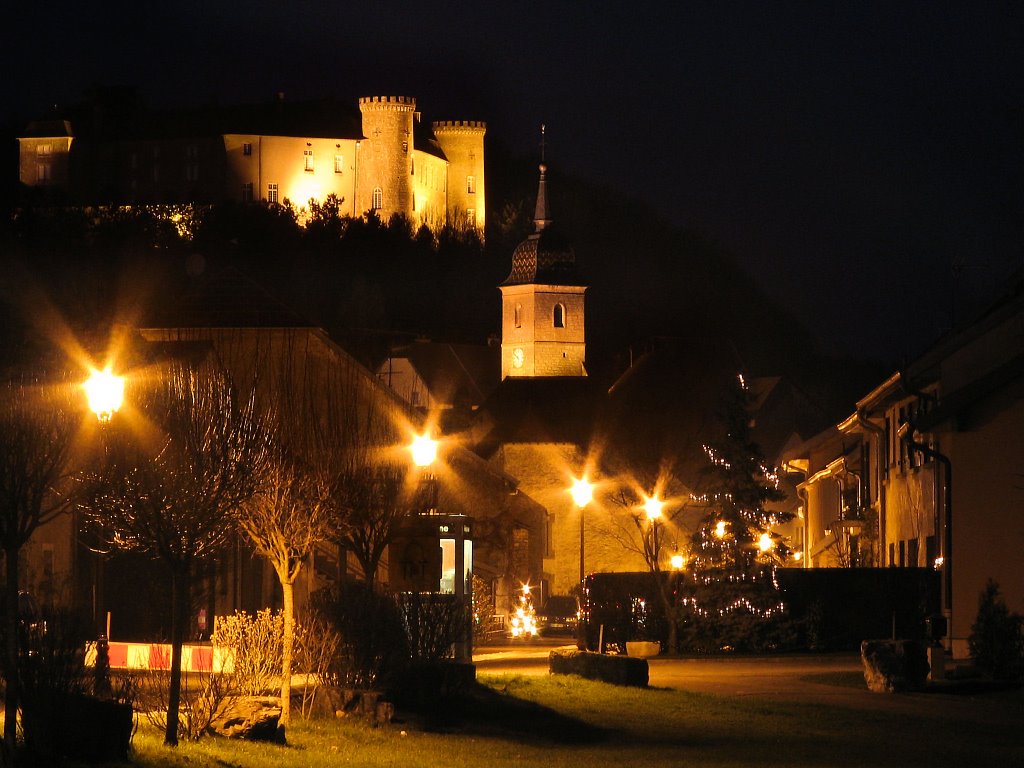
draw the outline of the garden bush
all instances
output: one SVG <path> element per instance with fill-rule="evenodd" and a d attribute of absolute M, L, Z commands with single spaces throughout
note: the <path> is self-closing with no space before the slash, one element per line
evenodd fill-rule
<path fill-rule="evenodd" d="M 1017 680 L 1024 676 L 1024 617 L 1009 611 L 1000 593 L 998 584 L 990 578 L 979 598 L 978 614 L 969 637 L 970 654 L 977 669 L 994 679 Z"/>

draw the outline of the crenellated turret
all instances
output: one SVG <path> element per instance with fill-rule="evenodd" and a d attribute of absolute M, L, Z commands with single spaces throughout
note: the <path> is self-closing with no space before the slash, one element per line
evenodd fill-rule
<path fill-rule="evenodd" d="M 449 219 L 457 223 L 463 222 L 476 227 L 482 234 L 484 230 L 486 205 L 485 192 L 484 147 L 484 137 L 486 133 L 486 123 L 481 121 L 453 120 L 432 122 L 432 130 L 449 163 L 447 204 Z"/>
<path fill-rule="evenodd" d="M 359 104 L 362 120 L 363 139 L 357 148 L 357 188 L 355 206 L 359 213 L 375 208 L 380 218 L 386 221 L 395 213 L 407 214 L 413 210 L 412 181 L 411 183 L 414 120 L 416 111 L 416 98 L 403 96 L 376 96 L 359 98 Z"/>

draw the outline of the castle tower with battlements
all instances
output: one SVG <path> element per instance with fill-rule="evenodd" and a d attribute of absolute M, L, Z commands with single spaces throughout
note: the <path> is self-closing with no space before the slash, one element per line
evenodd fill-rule
<path fill-rule="evenodd" d="M 416 118 L 416 102 L 414 98 L 403 96 L 375 96 L 359 98 L 359 103 L 364 139 L 357 147 L 357 210 L 374 210 L 385 222 L 394 214 L 412 215 L 413 211 L 412 176 L 415 170 L 413 161 L 414 145 L 414 122 Z"/>
<path fill-rule="evenodd" d="M 448 169 L 447 209 L 451 220 L 456 223 L 475 227 L 482 231 L 485 226 L 485 213 L 486 207 L 484 157 L 484 136 L 486 132 L 486 123 L 479 121 L 436 121 L 432 123 L 433 132 L 449 164 Z"/>

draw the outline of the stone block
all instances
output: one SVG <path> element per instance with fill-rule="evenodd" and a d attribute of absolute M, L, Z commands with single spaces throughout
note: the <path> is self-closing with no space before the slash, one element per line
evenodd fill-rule
<path fill-rule="evenodd" d="M 866 683 L 870 691 L 886 693 L 921 690 L 926 686 L 929 669 L 926 647 L 923 642 L 911 640 L 866 640 L 861 643 L 861 655 Z"/>

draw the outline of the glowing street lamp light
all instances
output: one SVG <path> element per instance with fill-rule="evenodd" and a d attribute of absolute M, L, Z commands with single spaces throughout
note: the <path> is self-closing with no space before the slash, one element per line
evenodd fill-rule
<path fill-rule="evenodd" d="M 580 536 L 579 578 L 581 585 L 585 578 L 585 527 L 584 508 L 593 500 L 593 485 L 584 478 L 574 479 L 572 486 L 569 490 L 574 502 L 579 509 L 580 513 L 579 522 Z"/>
<path fill-rule="evenodd" d="M 677 554 L 672 555 L 670 562 L 672 570 L 677 571 L 681 571 L 684 567 L 685 563 L 685 559 L 683 555 L 677 553 Z"/>
<path fill-rule="evenodd" d="M 718 521 L 715 528 L 714 534 L 717 538 L 721 539 L 725 537 L 727 528 L 727 525 L 725 521 Z"/>
<path fill-rule="evenodd" d="M 93 370 L 89 379 L 83 384 L 89 407 L 101 423 L 109 422 L 112 417 L 120 408 L 123 403 L 124 393 L 124 378 L 113 374 L 109 367 L 101 371 Z"/>
<path fill-rule="evenodd" d="M 427 514 L 436 513 L 438 495 L 437 480 L 433 473 L 429 470 L 437 458 L 438 442 L 426 434 L 415 436 L 411 445 L 409 446 L 414 464 L 422 470 L 422 481 L 425 487 Z"/>
<path fill-rule="evenodd" d="M 665 502 L 661 500 L 655 495 L 649 498 L 647 498 L 644 504 L 644 509 L 649 521 L 653 523 L 661 517 Z"/>
<path fill-rule="evenodd" d="M 650 556 L 653 567 L 657 571 L 660 555 L 660 548 L 658 540 L 658 523 L 662 516 L 663 508 L 665 503 L 656 494 L 646 499 L 643 506 L 650 526 L 651 542 Z"/>
<path fill-rule="evenodd" d="M 438 450 L 438 442 L 429 437 L 429 435 L 425 434 L 415 437 L 410 447 L 414 464 L 419 467 L 424 468 L 430 467 L 436 459 Z"/>
<path fill-rule="evenodd" d="M 766 532 L 761 534 L 758 543 L 759 549 L 763 552 L 767 552 L 774 548 L 775 544 L 774 540 L 770 533 Z"/>

